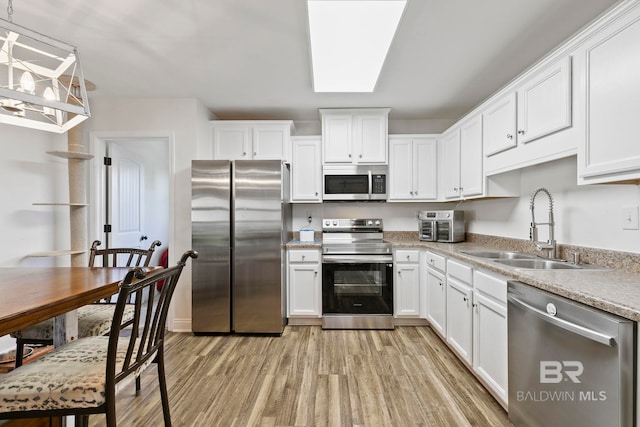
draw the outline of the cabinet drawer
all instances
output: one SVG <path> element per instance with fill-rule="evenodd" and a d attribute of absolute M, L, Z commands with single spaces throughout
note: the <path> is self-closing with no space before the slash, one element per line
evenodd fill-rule
<path fill-rule="evenodd" d="M 419 263 L 419 250 L 396 250 L 395 253 L 395 257 L 394 259 L 396 263 Z"/>
<path fill-rule="evenodd" d="M 320 252 L 316 250 L 289 250 L 289 262 L 314 262 L 316 263 L 320 261 Z"/>
<path fill-rule="evenodd" d="M 473 271 L 472 267 L 452 260 L 447 260 L 447 275 L 458 279 L 468 284 L 473 284 Z"/>
<path fill-rule="evenodd" d="M 506 304 L 507 300 L 507 280 L 505 277 L 491 274 L 483 271 L 474 271 L 474 287 L 479 293 L 490 297 L 498 301 Z"/>
<path fill-rule="evenodd" d="M 446 268 L 446 258 L 442 256 L 435 254 L 431 252 L 425 252 L 427 265 L 439 271 L 444 272 Z"/>

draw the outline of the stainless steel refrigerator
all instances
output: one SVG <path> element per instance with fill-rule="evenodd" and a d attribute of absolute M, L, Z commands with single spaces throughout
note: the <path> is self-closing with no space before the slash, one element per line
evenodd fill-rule
<path fill-rule="evenodd" d="M 192 265 L 192 328 L 194 333 L 256 333 L 281 334 L 286 323 L 285 297 L 285 243 L 291 239 L 291 206 L 289 198 L 289 170 L 287 165 L 279 161 L 245 160 L 237 161 L 195 160 L 192 163 L 192 246 L 200 255 Z"/>

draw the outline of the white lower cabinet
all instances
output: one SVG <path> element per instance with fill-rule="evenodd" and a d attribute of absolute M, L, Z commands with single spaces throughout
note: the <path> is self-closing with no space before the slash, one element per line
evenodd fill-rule
<path fill-rule="evenodd" d="M 287 315 L 289 318 L 302 317 L 315 317 L 320 318 L 322 314 L 321 266 L 320 257 L 320 250 L 312 249 L 291 249 L 288 251 L 287 286 Z"/>
<path fill-rule="evenodd" d="M 476 270 L 474 274 L 473 317 L 473 370 L 503 406 L 507 407 L 508 388 L 507 311 L 507 279 L 499 275 Z"/>
<path fill-rule="evenodd" d="M 446 337 L 446 282 L 445 278 L 446 264 L 445 258 L 439 255 L 430 252 L 426 252 L 426 294 L 426 317 L 434 331 L 443 337 Z"/>
<path fill-rule="evenodd" d="M 420 318 L 420 287 L 419 264 L 419 250 L 395 250 L 394 255 L 394 317 L 398 318 L 403 317 L 416 318 Z"/>
<path fill-rule="evenodd" d="M 446 337 L 447 341 L 451 347 L 468 365 L 472 365 L 472 346 L 473 342 L 472 313 L 472 299 L 473 295 L 472 284 L 472 269 L 470 266 L 447 259 L 446 302 Z"/>

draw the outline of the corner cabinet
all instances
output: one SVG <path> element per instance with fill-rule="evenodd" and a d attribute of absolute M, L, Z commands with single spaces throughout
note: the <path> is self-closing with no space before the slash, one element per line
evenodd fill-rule
<path fill-rule="evenodd" d="M 290 324 L 305 324 L 304 319 L 315 319 L 320 320 L 322 316 L 321 262 L 320 249 L 289 249 L 287 252 L 287 315 Z"/>
<path fill-rule="evenodd" d="M 292 151 L 291 198 L 293 203 L 322 203 L 321 138 L 321 136 L 303 136 L 299 137 L 292 137 Z"/>
<path fill-rule="evenodd" d="M 390 110 L 386 108 L 374 108 L 370 109 L 321 109 L 320 113 L 322 121 L 322 151 L 323 163 L 336 164 L 387 164 L 388 140 L 388 115 Z"/>
<path fill-rule="evenodd" d="M 524 78 L 511 90 L 503 94 L 485 106 L 482 113 L 484 124 L 483 133 L 485 168 L 488 174 L 499 173 L 567 156 L 576 153 L 576 139 L 565 136 L 561 138 L 546 138 L 572 126 L 572 56 L 566 55 L 541 67 Z"/>
<path fill-rule="evenodd" d="M 437 140 L 435 136 L 427 135 L 395 135 L 389 137 L 389 188 L 388 201 L 429 201 L 437 199 Z"/>
<path fill-rule="evenodd" d="M 295 129 L 292 121 L 240 121 L 210 121 L 212 150 L 211 157 L 215 160 L 290 160 L 290 152 L 291 136 Z"/>
<path fill-rule="evenodd" d="M 588 38 L 576 55 L 576 64 L 581 71 L 584 105 L 580 112 L 584 115 L 585 137 L 578 146 L 578 184 L 630 182 L 638 183 L 640 179 L 640 148 L 637 125 L 640 106 L 640 4 L 635 3 L 597 31 L 592 37 Z"/>

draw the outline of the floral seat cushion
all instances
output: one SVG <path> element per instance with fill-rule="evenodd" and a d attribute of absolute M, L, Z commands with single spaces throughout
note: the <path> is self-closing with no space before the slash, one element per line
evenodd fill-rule
<path fill-rule="evenodd" d="M 104 335 L 110 331 L 115 305 L 116 304 L 89 304 L 78 308 L 78 334 L 79 338 Z M 49 319 L 10 335 L 13 337 L 27 340 L 32 339 L 49 340 L 53 339 L 53 319 Z M 126 305 L 123 317 L 123 324 L 132 320 L 134 316 L 134 305 Z"/>
<path fill-rule="evenodd" d="M 106 362 L 109 337 L 97 336 L 73 341 L 30 363 L 22 366 L 0 377 L 0 413 L 5 412 L 64 409 L 73 408 L 92 408 L 102 405 L 105 401 Z M 116 372 L 120 371 L 129 339 L 121 338 L 117 357 Z"/>

